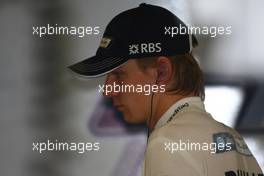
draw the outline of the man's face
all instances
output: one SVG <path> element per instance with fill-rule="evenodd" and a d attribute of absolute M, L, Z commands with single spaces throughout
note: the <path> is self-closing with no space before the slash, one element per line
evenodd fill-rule
<path fill-rule="evenodd" d="M 132 123 L 141 123 L 146 122 L 150 114 L 151 95 L 145 95 L 145 92 L 137 92 L 136 90 L 133 92 L 128 92 L 128 87 L 126 90 L 127 92 L 122 91 L 118 92 L 112 92 L 105 96 L 110 96 L 116 109 L 122 113 L 126 121 Z M 137 63 L 134 59 L 130 59 L 127 63 L 115 70 L 108 74 L 104 85 L 110 85 L 114 86 L 114 81 L 116 85 L 123 85 L 123 87 L 126 85 L 134 85 L 136 89 L 137 85 L 141 85 L 143 88 L 145 84 L 146 85 L 151 85 L 156 81 L 152 78 L 147 70 L 143 72 L 139 67 Z"/>

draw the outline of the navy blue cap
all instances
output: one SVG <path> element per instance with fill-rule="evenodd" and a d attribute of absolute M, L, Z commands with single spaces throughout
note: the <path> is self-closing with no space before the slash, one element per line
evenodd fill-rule
<path fill-rule="evenodd" d="M 159 56 L 170 56 L 192 52 L 193 41 L 197 41 L 192 35 L 187 33 L 174 35 L 174 36 L 166 34 L 166 29 L 173 27 L 178 27 L 182 26 L 188 28 L 180 19 L 171 12 L 164 8 L 143 3 L 137 7 L 123 12 L 114 17 L 107 26 L 100 44 L 95 56 L 89 58 L 68 67 L 73 71 L 85 77 L 96 77 L 104 75 L 119 67 L 130 59 Z"/>

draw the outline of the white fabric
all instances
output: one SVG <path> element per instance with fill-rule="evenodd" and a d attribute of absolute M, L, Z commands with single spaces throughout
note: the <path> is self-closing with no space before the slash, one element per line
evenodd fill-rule
<path fill-rule="evenodd" d="M 255 176 L 263 176 L 260 168 L 253 155 L 252 156 L 243 139 L 236 131 L 214 120 L 205 110 L 203 103 L 199 97 L 189 97 L 181 100 L 172 105 L 162 116 L 156 125 L 148 140 L 147 148 L 145 154 L 145 159 L 142 165 L 142 175 L 145 176 L 240 176 L 244 175 Z M 188 150 L 190 149 L 181 150 L 169 150 L 168 144 L 171 144 L 170 149 L 172 149 L 173 144 L 175 149 L 175 143 L 179 144 L 180 142 L 200 144 L 209 144 L 214 143 L 214 139 L 223 139 L 221 138 L 213 138 L 219 134 L 227 134 L 231 136 L 237 149 L 230 150 L 218 153 L 215 153 L 215 150 Z M 173 114 L 174 114 L 173 118 L 169 120 Z M 182 106 L 187 103 L 188 106 Z M 228 137 L 224 139 L 229 139 Z"/>

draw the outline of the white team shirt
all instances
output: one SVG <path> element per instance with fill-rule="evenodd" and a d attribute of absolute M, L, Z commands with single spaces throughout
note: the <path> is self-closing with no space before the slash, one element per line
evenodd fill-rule
<path fill-rule="evenodd" d="M 145 176 L 263 176 L 262 172 L 256 160 L 249 150 L 242 137 L 234 130 L 214 120 L 211 115 L 205 111 L 204 104 L 199 97 L 189 97 L 179 100 L 169 108 L 158 121 L 148 140 L 147 148 L 145 154 L 145 159 L 142 166 L 142 175 Z"/>

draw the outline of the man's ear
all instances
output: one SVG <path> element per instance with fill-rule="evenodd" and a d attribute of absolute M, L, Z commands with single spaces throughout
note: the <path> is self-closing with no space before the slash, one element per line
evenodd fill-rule
<path fill-rule="evenodd" d="M 169 82 L 171 80 L 173 73 L 173 67 L 171 62 L 169 58 L 164 56 L 160 56 L 160 58 L 159 56 L 156 63 L 157 65 L 157 75 L 156 82 L 161 84 L 165 84 Z"/>

